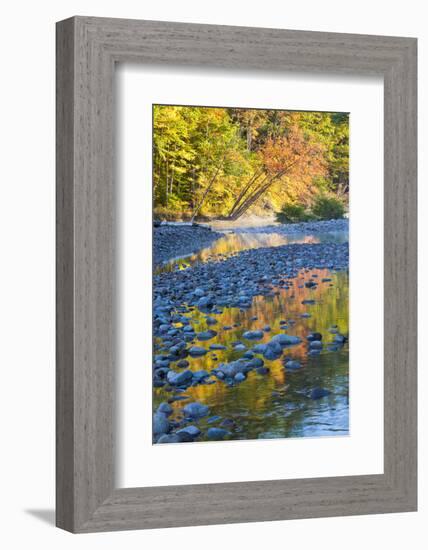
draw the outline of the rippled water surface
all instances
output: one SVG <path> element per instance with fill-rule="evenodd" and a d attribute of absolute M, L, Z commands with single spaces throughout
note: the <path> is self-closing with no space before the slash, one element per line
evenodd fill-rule
<path fill-rule="evenodd" d="M 214 326 L 206 326 L 206 315 L 196 309 L 188 314 L 196 332 L 214 328 L 218 335 L 207 342 L 197 342 L 198 346 L 209 348 L 211 343 L 225 344 L 226 350 L 209 351 L 205 356 L 197 358 L 186 357 L 192 370 L 204 369 L 208 371 L 222 363 L 238 359 L 244 352 L 235 350 L 232 344 L 240 341 L 250 349 L 256 343 L 268 342 L 275 334 L 283 332 L 302 337 L 302 343 L 288 348 L 281 359 L 264 362 L 271 371 L 265 376 L 251 370 L 244 382 L 231 387 L 213 377 L 214 383 L 187 388 L 181 396 L 189 399 L 174 402 L 172 419 L 181 420 L 181 409 L 187 402 L 198 401 L 210 407 L 210 415 L 198 422 L 203 434 L 209 426 L 219 426 L 226 420 L 232 439 L 275 438 L 348 434 L 349 427 L 348 372 L 348 343 L 332 352 L 327 349 L 327 344 L 333 341 L 334 335 L 331 330 L 335 325 L 341 334 L 348 334 L 348 275 L 347 271 L 333 272 L 326 270 L 302 270 L 289 289 L 277 289 L 275 296 L 256 296 L 250 309 L 226 308 L 219 314 L 209 314 L 218 321 Z M 213 256 L 234 254 L 243 249 L 276 246 L 296 242 L 312 243 L 332 240 L 342 242 L 347 240 L 347 234 L 305 235 L 284 236 L 278 233 L 228 233 L 211 246 L 187 258 L 170 262 L 166 270 L 185 268 L 198 261 L 209 261 Z M 306 335 L 311 331 L 321 332 L 325 349 L 318 355 L 309 356 Z M 241 338 L 244 331 L 264 328 L 268 324 L 272 330 L 265 333 L 263 340 L 252 342 Z M 177 393 L 162 388 L 153 388 L 153 408 Z M 303 365 L 299 371 L 289 372 L 284 369 L 283 360 L 287 356 L 297 360 Z M 330 395 L 318 400 L 310 400 L 309 393 L 318 386 L 331 391 Z M 306 288 L 303 283 L 315 275 L 320 284 L 313 288 Z M 302 304 L 307 299 L 316 301 L 313 305 Z M 286 329 L 282 328 L 280 321 L 286 321 Z M 322 279 L 332 279 L 322 283 Z M 232 327 L 229 331 L 223 327 Z"/>

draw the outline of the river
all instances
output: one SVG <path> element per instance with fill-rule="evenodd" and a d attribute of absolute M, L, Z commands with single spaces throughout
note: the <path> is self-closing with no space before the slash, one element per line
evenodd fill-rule
<path fill-rule="evenodd" d="M 349 431 L 349 408 L 348 389 L 349 383 L 348 344 L 341 346 L 328 346 L 337 332 L 348 335 L 348 294 L 349 282 L 348 271 L 301 270 L 294 286 L 288 289 L 276 288 L 273 296 L 255 296 L 249 309 L 225 307 L 221 314 L 216 315 L 217 325 L 207 326 L 206 315 L 195 308 L 188 316 L 197 332 L 214 328 L 218 333 L 215 340 L 197 343 L 208 349 L 213 342 L 226 346 L 225 350 L 210 351 L 203 357 L 187 358 L 191 371 L 203 369 L 210 371 L 221 363 L 225 363 L 238 359 L 243 353 L 235 349 L 237 340 L 250 348 L 252 344 L 241 337 L 245 331 L 271 327 L 257 343 L 267 342 L 275 335 L 285 332 L 302 337 L 301 343 L 286 350 L 284 356 L 279 359 L 265 362 L 270 371 L 266 376 L 251 370 L 243 383 L 230 386 L 221 382 L 191 386 L 184 391 L 182 396 L 190 399 L 172 402 L 174 411 L 170 419 L 179 421 L 182 417 L 182 408 L 187 402 L 196 401 L 208 406 L 211 413 L 197 422 L 203 434 L 196 440 L 205 440 L 204 434 L 210 426 L 227 426 L 233 439 L 249 439 L 347 435 Z M 285 235 L 278 231 L 266 232 L 252 228 L 248 231 L 235 231 L 223 226 L 224 235 L 210 246 L 187 257 L 174 259 L 163 266 L 162 271 L 191 268 L 196 262 L 206 262 L 236 254 L 245 249 L 279 246 L 292 243 L 347 242 L 348 232 Z M 306 337 L 311 331 L 321 333 L 324 347 L 320 354 L 309 355 Z M 153 409 L 172 396 L 166 386 L 153 389 Z M 314 400 L 308 397 L 308 388 L 321 387 L 331 392 L 326 398 Z M 300 362 L 303 367 L 296 371 L 284 370 L 284 360 L 286 356 Z M 316 287 L 307 288 L 304 283 L 316 277 L 320 282 Z M 220 330 L 229 326 L 231 330 Z"/>

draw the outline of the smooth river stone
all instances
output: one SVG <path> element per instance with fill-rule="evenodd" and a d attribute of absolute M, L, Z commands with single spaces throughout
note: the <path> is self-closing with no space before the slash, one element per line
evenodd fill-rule
<path fill-rule="evenodd" d="M 227 430 L 220 428 L 214 427 L 212 427 L 208 429 L 207 434 L 208 439 L 213 440 L 221 440 L 225 437 L 231 433 Z"/>
<path fill-rule="evenodd" d="M 207 352 L 208 351 L 204 348 L 197 346 L 193 346 L 187 351 L 189 351 L 189 355 L 193 357 L 196 357 L 205 355 Z"/>
<path fill-rule="evenodd" d="M 158 412 L 154 414 L 153 419 L 153 431 L 155 435 L 159 435 L 167 433 L 170 429 L 170 424 L 165 414 Z"/>
<path fill-rule="evenodd" d="M 201 418 L 205 416 L 209 413 L 209 407 L 200 403 L 196 402 L 195 402 L 187 404 L 183 407 L 183 411 L 185 415 L 195 418 Z"/>
<path fill-rule="evenodd" d="M 262 330 L 258 330 L 254 331 L 247 331 L 242 334 L 243 338 L 250 340 L 255 340 L 262 339 L 264 335 L 264 334 Z"/>
<path fill-rule="evenodd" d="M 198 436 L 201 432 L 199 428 L 193 425 L 189 425 L 191 426 L 187 426 L 177 431 L 177 434 L 180 434 L 184 432 L 188 433 L 190 436 L 190 437 L 194 438 Z"/>
<path fill-rule="evenodd" d="M 217 335 L 217 332 L 214 330 L 206 330 L 208 331 L 204 331 L 197 334 L 197 339 L 200 341 L 204 341 L 209 340 L 213 338 Z"/>
<path fill-rule="evenodd" d="M 275 336 L 270 340 L 270 343 L 275 342 L 279 343 L 282 346 L 296 345 L 300 343 L 301 341 L 300 337 L 286 334 L 279 334 Z"/>
<path fill-rule="evenodd" d="M 178 386 L 190 383 L 193 377 L 193 375 L 192 371 L 188 370 L 187 370 L 180 372 L 176 372 L 172 370 L 170 370 L 167 375 L 167 379 L 170 384 L 176 386 Z"/>

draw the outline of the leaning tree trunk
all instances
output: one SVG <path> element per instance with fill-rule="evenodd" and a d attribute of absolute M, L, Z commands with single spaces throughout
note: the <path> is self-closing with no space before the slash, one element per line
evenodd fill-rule
<path fill-rule="evenodd" d="M 194 211 L 191 218 L 191 224 L 193 224 L 195 218 L 199 212 L 202 206 L 206 199 L 208 194 L 214 183 L 223 164 L 225 159 L 225 155 L 221 162 L 218 166 L 206 189 L 205 190 L 201 199 L 194 210 Z"/>
<path fill-rule="evenodd" d="M 235 212 L 239 206 L 241 202 L 250 190 L 257 180 L 262 174 L 264 172 L 260 171 L 254 174 L 249 180 L 243 188 L 239 194 L 231 208 L 227 217 L 232 219 Z"/>
<path fill-rule="evenodd" d="M 256 203 L 258 199 L 266 193 L 273 183 L 284 175 L 285 171 L 281 171 L 281 172 L 273 176 L 269 179 L 265 178 L 262 182 L 262 184 L 249 195 L 244 200 L 235 211 L 231 219 L 235 220 L 242 216 L 252 205 Z"/>

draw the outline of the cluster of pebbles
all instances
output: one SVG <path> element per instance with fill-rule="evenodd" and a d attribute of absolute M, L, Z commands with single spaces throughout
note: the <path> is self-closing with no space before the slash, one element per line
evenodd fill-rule
<path fill-rule="evenodd" d="M 242 340 L 233 343 L 234 350 L 243 353 L 238 359 L 227 363 L 221 363 L 210 370 L 192 371 L 189 367 L 188 357 L 200 357 L 226 348 L 222 344 L 214 342 L 219 331 L 232 329 L 227 326 L 218 326 L 216 315 L 222 313 L 225 308 L 250 308 L 254 296 L 271 296 L 283 289 L 292 289 L 301 270 L 323 269 L 340 270 L 348 268 L 348 244 L 327 243 L 323 244 L 299 244 L 282 246 L 274 248 L 245 250 L 231 257 L 198 264 L 188 269 L 161 273 L 155 276 L 153 304 L 154 328 L 154 341 L 153 386 L 167 388 L 170 394 L 169 400 L 160 404 L 153 416 L 153 441 L 157 443 L 170 443 L 194 441 L 202 438 L 212 440 L 226 439 L 232 436 L 231 426 L 209 427 L 203 435 L 197 422 L 210 414 L 209 406 L 196 402 L 185 403 L 178 417 L 174 417 L 172 403 L 188 399 L 184 392 L 193 385 L 222 383 L 231 386 L 245 382 L 249 373 L 253 371 L 262 376 L 269 375 L 269 369 L 264 362 L 282 358 L 285 371 L 296 372 L 302 365 L 283 352 L 301 343 L 301 338 L 287 333 L 276 334 L 266 341 L 265 336 L 271 331 L 268 325 L 261 330 L 249 330 L 243 333 Z M 312 332 L 306 335 L 307 355 L 317 355 L 323 350 L 336 351 L 347 341 L 347 336 L 339 333 L 334 325 L 330 329 L 331 341 L 325 344 L 320 333 Z M 195 331 L 190 317 L 195 310 L 203 312 L 209 329 L 199 332 Z M 313 400 L 322 399 L 330 393 L 327 389 L 319 387 L 308 389 L 306 397 Z M 329 284 L 329 278 L 319 280 L 314 275 L 304 283 L 307 288 L 315 288 L 320 284 Z M 293 319 L 282 322 L 282 329 L 292 329 Z"/>
<path fill-rule="evenodd" d="M 304 234 L 313 234 L 313 235 L 325 233 L 347 232 L 349 228 L 349 220 L 345 218 L 341 219 L 337 219 L 318 221 L 313 221 L 288 224 L 277 224 L 251 228 L 239 228 L 235 229 L 235 232 L 241 232 L 274 233 L 281 233 L 285 235 Z"/>
<path fill-rule="evenodd" d="M 154 258 L 155 264 L 157 267 L 170 259 L 189 255 L 212 244 L 214 241 L 223 236 L 223 234 L 212 230 L 209 227 L 195 224 L 191 225 L 175 225 L 161 224 L 153 228 L 153 250 L 155 251 Z"/>

